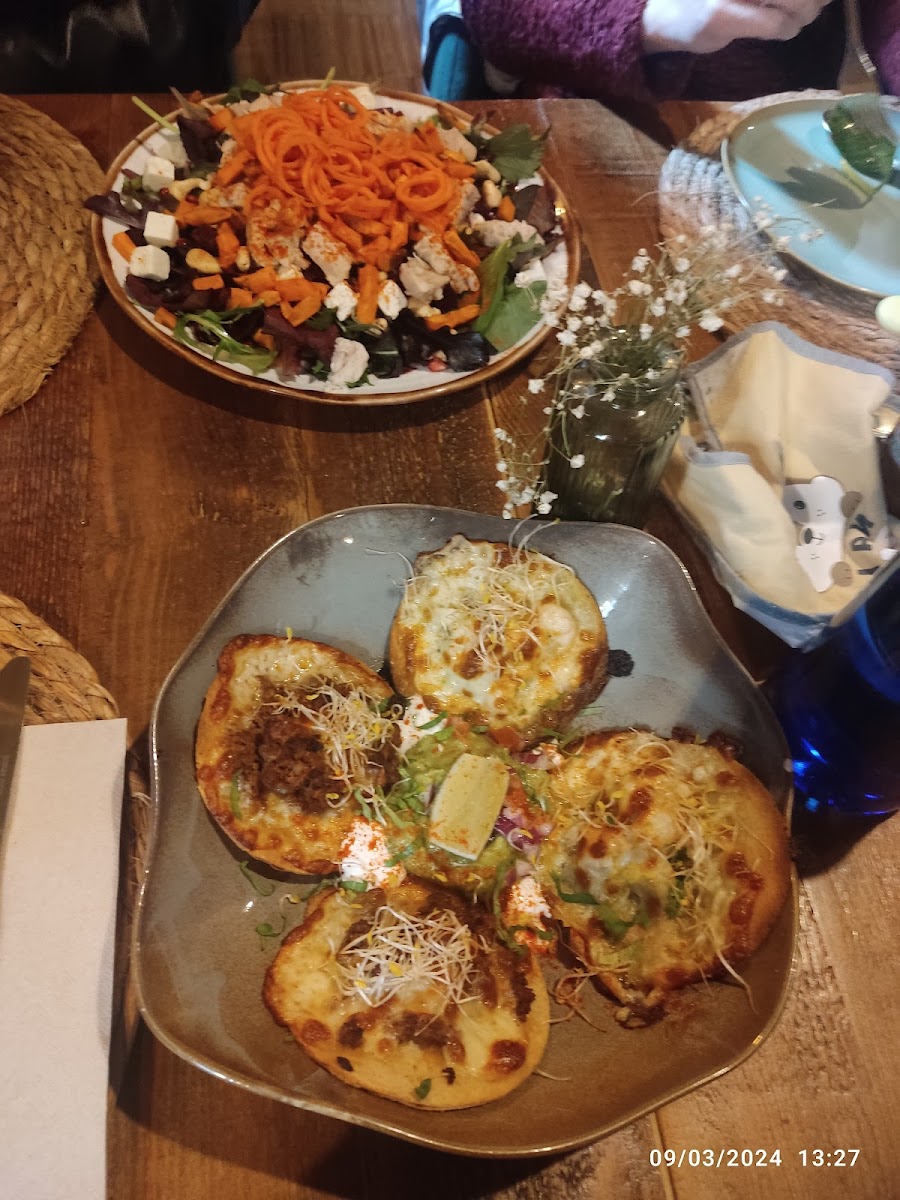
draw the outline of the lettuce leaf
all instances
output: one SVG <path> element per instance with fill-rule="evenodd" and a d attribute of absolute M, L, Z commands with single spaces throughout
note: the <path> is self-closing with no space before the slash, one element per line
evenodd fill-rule
<path fill-rule="evenodd" d="M 514 182 L 533 175 L 541 164 L 545 144 L 549 133 L 549 129 L 536 137 L 527 124 L 512 124 L 489 140 L 485 148 L 485 155 L 506 181 Z"/>
<path fill-rule="evenodd" d="M 536 252 L 540 245 L 536 237 L 525 241 L 517 235 L 497 246 L 481 263 L 478 272 L 481 284 L 484 308 L 473 327 L 476 332 L 483 334 L 498 352 L 513 346 L 536 322 L 540 315 L 540 303 L 547 286 L 541 281 L 524 288 L 518 287 L 507 277 L 514 262 Z"/>
<path fill-rule="evenodd" d="M 224 359 L 245 366 L 254 374 L 259 374 L 267 370 L 275 360 L 276 352 L 257 345 L 248 345 L 231 336 L 228 326 L 252 310 L 245 308 L 231 309 L 226 313 L 219 313 L 207 310 L 197 313 L 181 314 L 178 318 L 173 334 L 176 339 L 195 350 L 209 351 L 212 336 L 214 348 L 212 354 L 213 360 Z M 207 335 L 203 341 L 196 336 L 196 329 Z"/>

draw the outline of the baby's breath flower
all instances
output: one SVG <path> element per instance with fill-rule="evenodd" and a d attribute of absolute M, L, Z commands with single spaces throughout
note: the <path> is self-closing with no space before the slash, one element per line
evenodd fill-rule
<path fill-rule="evenodd" d="M 724 323 L 721 317 L 716 314 L 706 310 L 701 316 L 699 323 L 701 328 L 709 332 L 713 332 L 721 328 Z"/>
<path fill-rule="evenodd" d="M 723 328 L 723 315 L 752 296 L 777 305 L 784 302 L 775 287 L 787 274 L 771 243 L 760 238 L 754 220 L 737 228 L 724 224 L 704 226 L 698 238 L 680 235 L 652 254 L 642 247 L 633 256 L 630 269 L 616 287 L 594 288 L 582 280 L 570 290 L 549 286 L 540 303 L 545 321 L 556 330 L 557 359 L 543 377 L 529 380 L 521 402 L 541 411 L 536 423 L 543 426 L 531 442 L 523 445 L 503 428 L 495 431 L 504 517 L 518 516 L 523 505 L 542 516 L 552 514 L 557 495 L 547 488 L 545 472 L 552 460 L 564 469 L 583 470 L 586 456 L 581 451 L 585 424 L 596 408 L 614 401 L 624 405 L 643 384 L 659 387 L 671 371 L 677 377 L 688 338 L 696 327 L 712 332 Z M 768 229 L 776 218 L 761 204 L 755 216 Z M 817 234 L 807 229 L 801 239 L 811 241 Z M 788 244 L 780 239 L 774 244 L 781 250 Z"/>

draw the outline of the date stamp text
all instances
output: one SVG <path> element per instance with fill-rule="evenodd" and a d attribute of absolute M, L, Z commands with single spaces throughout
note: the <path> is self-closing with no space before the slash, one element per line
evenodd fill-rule
<path fill-rule="evenodd" d="M 771 1149 L 744 1147 L 701 1148 L 695 1147 L 677 1149 L 652 1149 L 649 1154 L 650 1167 L 701 1167 L 724 1168 L 747 1167 L 781 1167 L 792 1158 L 802 1167 L 851 1167 L 855 1165 L 861 1153 L 858 1148 L 806 1148 L 788 1152 L 778 1148 Z"/>

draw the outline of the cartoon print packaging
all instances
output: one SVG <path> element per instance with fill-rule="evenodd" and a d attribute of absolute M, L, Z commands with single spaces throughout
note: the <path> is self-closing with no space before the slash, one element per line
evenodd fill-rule
<path fill-rule="evenodd" d="M 749 328 L 692 368 L 689 380 L 695 414 L 688 421 L 666 476 L 666 490 L 706 547 L 718 577 L 737 604 L 793 646 L 805 644 L 866 585 L 899 544 L 900 524 L 887 513 L 880 475 L 873 416 L 887 402 L 894 382 L 892 374 L 879 366 L 816 347 L 774 321 Z"/>

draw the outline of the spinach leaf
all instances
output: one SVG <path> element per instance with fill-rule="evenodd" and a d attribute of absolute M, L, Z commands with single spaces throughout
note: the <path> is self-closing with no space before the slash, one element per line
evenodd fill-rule
<path fill-rule="evenodd" d="M 485 335 L 492 323 L 504 298 L 504 286 L 508 269 L 513 260 L 519 256 L 536 250 L 538 243 L 534 237 L 525 241 L 517 234 L 493 249 L 489 255 L 483 259 L 477 271 L 481 285 L 483 310 L 473 325 L 474 331 Z"/>
<path fill-rule="evenodd" d="M 504 284 L 501 298 L 487 327 L 483 332 L 497 351 L 504 351 L 514 345 L 534 326 L 541 316 L 541 301 L 546 291 L 546 282 L 536 281 L 527 287 L 518 287 L 511 283 Z"/>

